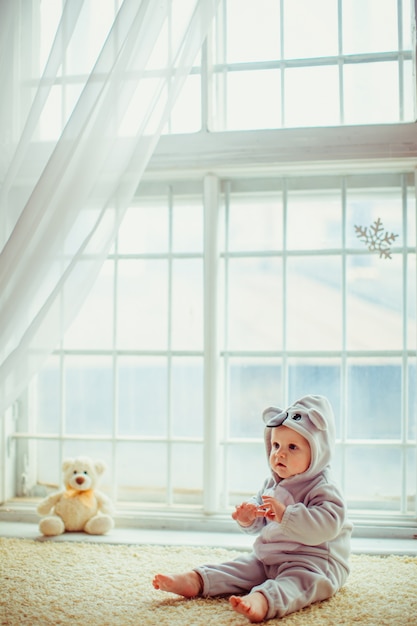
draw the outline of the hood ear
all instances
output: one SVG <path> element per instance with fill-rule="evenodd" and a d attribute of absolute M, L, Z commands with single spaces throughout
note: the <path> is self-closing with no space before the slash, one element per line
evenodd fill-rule
<path fill-rule="evenodd" d="M 327 424 L 323 416 L 320 412 L 315 409 L 310 409 L 312 410 L 308 411 L 308 415 L 310 420 L 318 430 L 324 431 L 327 430 Z"/>
<path fill-rule="evenodd" d="M 280 408 L 274 407 L 269 407 L 263 411 L 262 417 L 264 422 L 268 427 L 272 427 L 280 425 L 285 420 L 289 413 Z"/>

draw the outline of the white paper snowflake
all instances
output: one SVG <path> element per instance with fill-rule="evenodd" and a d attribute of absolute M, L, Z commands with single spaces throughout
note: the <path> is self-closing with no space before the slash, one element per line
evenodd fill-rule
<path fill-rule="evenodd" d="M 377 218 L 369 227 L 365 227 L 354 225 L 357 237 L 367 245 L 369 250 L 379 252 L 380 258 L 391 258 L 390 249 L 391 245 L 399 235 L 393 233 L 389 233 L 384 230 L 381 219 Z"/>

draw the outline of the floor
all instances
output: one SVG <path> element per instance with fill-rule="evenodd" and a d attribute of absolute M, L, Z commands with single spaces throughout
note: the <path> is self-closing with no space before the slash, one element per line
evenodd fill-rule
<path fill-rule="evenodd" d="M 114 528 L 109 534 L 102 536 L 91 536 L 81 533 L 67 533 L 52 540 L 55 541 L 84 541 L 114 544 L 143 544 L 166 545 L 187 545 L 220 547 L 245 550 L 250 548 L 253 542 L 253 537 L 242 533 L 201 532 L 193 531 L 140 529 L 124 528 Z M 352 552 L 356 554 L 364 553 L 377 555 L 398 554 L 417 556 L 417 539 L 385 539 L 352 538 Z M 37 524 L 29 523 L 0 521 L 0 536 L 41 540 L 50 540 L 40 536 Z"/>

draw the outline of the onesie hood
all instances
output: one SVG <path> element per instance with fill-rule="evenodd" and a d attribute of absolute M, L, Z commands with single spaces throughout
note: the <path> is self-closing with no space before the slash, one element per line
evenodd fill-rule
<path fill-rule="evenodd" d="M 301 475 L 295 476 L 284 480 L 291 480 L 301 476 L 311 479 L 328 467 L 330 463 L 335 443 L 335 426 L 333 410 L 327 398 L 319 395 L 306 395 L 287 408 L 270 407 L 264 410 L 263 417 L 265 425 L 265 442 L 268 459 L 271 451 L 271 428 L 284 425 L 299 433 L 309 442 L 311 450 L 311 460 L 309 468 Z M 281 482 L 280 478 L 273 472 L 276 481 Z"/>

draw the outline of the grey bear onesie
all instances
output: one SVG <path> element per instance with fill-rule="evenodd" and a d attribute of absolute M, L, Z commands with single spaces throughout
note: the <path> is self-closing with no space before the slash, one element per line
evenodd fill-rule
<path fill-rule="evenodd" d="M 338 488 L 331 479 L 330 462 L 335 442 L 335 430 L 333 412 L 328 400 L 324 396 L 310 395 L 302 398 L 285 410 L 272 407 L 264 411 L 266 450 L 269 458 L 271 447 L 271 427 L 284 425 L 299 433 L 309 442 L 311 450 L 311 463 L 305 472 L 283 479 L 271 470 L 272 475 L 266 480 L 258 493 L 250 501 L 262 507 L 262 494 L 272 495 L 287 506 L 281 522 L 273 521 L 260 516 L 244 531 L 258 535 L 251 552 L 227 563 L 200 566 L 195 569 L 203 581 L 202 595 L 245 594 L 258 591 L 266 597 L 268 604 L 266 619 L 281 617 L 314 603 L 328 598 L 337 592 L 346 581 L 349 571 L 350 540 L 352 526 L 347 517 L 345 502 Z"/>

